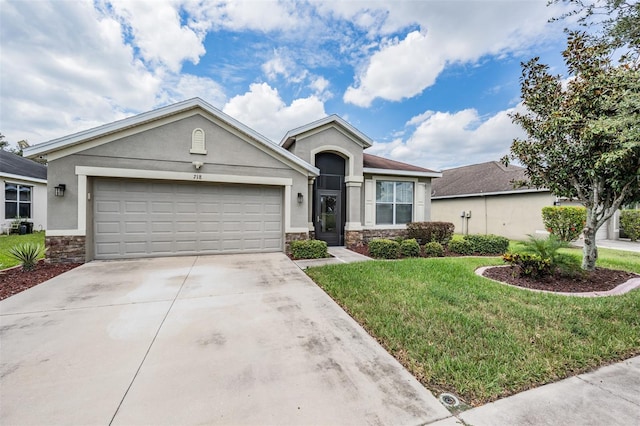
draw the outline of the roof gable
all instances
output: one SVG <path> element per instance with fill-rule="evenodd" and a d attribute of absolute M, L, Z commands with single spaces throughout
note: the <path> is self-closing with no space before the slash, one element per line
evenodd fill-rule
<path fill-rule="evenodd" d="M 92 148 L 119 138 L 120 134 L 133 134 L 153 128 L 158 123 L 173 119 L 178 119 L 201 112 L 218 120 L 231 130 L 264 149 L 264 151 L 285 162 L 312 175 L 318 175 L 317 169 L 252 129 L 231 117 L 199 98 L 194 98 L 144 113 L 60 138 L 38 144 L 26 149 L 25 156 L 53 155 L 58 158 L 87 149 Z"/>
<path fill-rule="evenodd" d="M 363 147 L 363 149 L 372 146 L 373 142 L 370 138 L 343 119 L 337 115 L 334 114 L 289 131 L 280 142 L 280 146 L 288 149 L 295 140 L 301 136 L 310 133 L 327 126 L 333 126 L 337 128 Z"/>
<path fill-rule="evenodd" d="M 47 167 L 34 161 L 4 150 L 0 150 L 0 174 L 5 175 L 7 174 L 16 176 L 45 180 L 47 179 Z"/>
<path fill-rule="evenodd" d="M 529 191 L 546 191 L 542 189 L 538 190 L 530 187 L 514 187 L 514 182 L 519 181 L 526 180 L 525 169 L 521 167 L 513 165 L 506 166 L 498 161 L 492 161 L 490 162 L 476 164 L 445 170 L 442 173 L 442 178 L 433 181 L 432 188 L 432 198 L 479 195 L 502 193 L 507 193 Z"/>

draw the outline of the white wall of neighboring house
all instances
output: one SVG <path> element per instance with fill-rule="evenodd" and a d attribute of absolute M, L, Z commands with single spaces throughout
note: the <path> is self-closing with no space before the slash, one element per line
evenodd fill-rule
<path fill-rule="evenodd" d="M 5 218 L 5 185 L 8 183 L 31 186 L 33 188 L 32 193 L 31 217 L 27 220 L 34 224 L 33 229 L 35 231 L 46 230 L 47 218 L 47 180 L 29 178 L 13 175 L 0 173 L 0 180 L 1 184 L 0 193 L 0 232 L 4 234 L 9 232 L 13 219 L 9 218 Z"/>

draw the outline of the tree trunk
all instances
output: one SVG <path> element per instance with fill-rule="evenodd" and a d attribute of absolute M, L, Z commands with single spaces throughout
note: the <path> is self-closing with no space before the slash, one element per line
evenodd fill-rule
<path fill-rule="evenodd" d="M 596 243 L 597 219 L 594 209 L 587 207 L 587 214 L 585 226 L 583 230 L 584 242 L 582 263 L 581 266 L 583 270 L 590 271 L 595 270 L 595 266 L 598 256 L 598 252 Z"/>

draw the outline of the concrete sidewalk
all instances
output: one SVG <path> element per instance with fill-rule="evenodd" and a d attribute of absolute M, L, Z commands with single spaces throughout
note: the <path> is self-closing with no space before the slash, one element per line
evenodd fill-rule
<path fill-rule="evenodd" d="M 622 362 L 603 367 L 593 372 L 582 374 L 534 389 L 476 408 L 458 414 L 457 424 L 467 424 L 477 426 L 489 425 L 493 426 L 542 425 L 591 425 L 595 426 L 640 425 L 640 356 Z M 432 424 L 445 425 L 441 421 Z"/>
<path fill-rule="evenodd" d="M 627 251 L 640 253 L 640 242 L 632 242 L 629 240 L 597 240 L 597 248 L 606 248 L 610 249 Z M 583 239 L 579 239 L 571 244 L 577 247 L 581 247 L 585 244 Z"/>

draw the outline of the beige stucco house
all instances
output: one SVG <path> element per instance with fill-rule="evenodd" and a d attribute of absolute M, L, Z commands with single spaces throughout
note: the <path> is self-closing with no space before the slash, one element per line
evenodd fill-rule
<path fill-rule="evenodd" d="M 2 192 L 1 199 L 2 207 L 0 215 L 0 233 L 9 233 L 12 228 L 12 223 L 18 218 L 26 222 L 31 222 L 34 231 L 46 229 L 47 219 L 47 167 L 31 160 L 7 151 L 0 150 L 0 178 L 2 182 Z"/>
<path fill-rule="evenodd" d="M 47 239 L 49 255 L 55 261 L 79 261 L 177 255 L 284 251 L 289 241 L 314 237 L 333 245 L 355 245 L 374 236 L 394 235 L 404 230 L 406 222 L 429 220 L 431 215 L 431 179 L 440 176 L 438 172 L 370 155 L 364 152 L 373 143 L 370 139 L 338 116 L 333 115 L 288 132 L 278 145 L 200 99 L 195 98 L 99 127 L 36 145 L 24 151 L 27 156 L 47 156 L 50 186 L 65 186 L 64 196 L 57 196 L 49 189 Z"/>
<path fill-rule="evenodd" d="M 434 180 L 432 187 L 432 220 L 453 222 L 456 227 L 456 234 L 494 234 L 517 240 L 525 240 L 529 234 L 547 234 L 542 219 L 542 208 L 547 206 L 562 205 L 579 205 L 568 200 L 557 198 L 546 188 L 514 187 L 515 182 L 526 180 L 525 169 L 514 165 L 507 166 L 497 161 L 488 162 L 444 170 L 440 179 Z M 619 234 L 618 214 L 600 228 L 597 235 L 597 239 L 617 239 Z"/>

